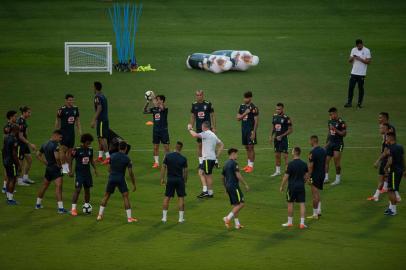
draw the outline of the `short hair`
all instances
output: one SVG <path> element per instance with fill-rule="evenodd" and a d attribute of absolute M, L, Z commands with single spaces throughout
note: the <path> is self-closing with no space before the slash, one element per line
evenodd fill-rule
<path fill-rule="evenodd" d="M 97 91 L 101 91 L 102 90 L 102 86 L 101 82 L 97 81 L 94 82 L 94 87 Z"/>
<path fill-rule="evenodd" d="M 204 94 L 204 91 L 200 89 L 196 90 L 196 93 Z"/>
<path fill-rule="evenodd" d="M 205 121 L 202 123 L 202 127 L 203 126 L 209 129 L 211 128 L 211 125 L 209 121 Z"/>
<path fill-rule="evenodd" d="M 233 153 L 237 153 L 238 151 L 238 149 L 234 148 L 230 148 L 228 151 L 228 155 L 231 155 Z"/>
<path fill-rule="evenodd" d="M 14 110 L 11 110 L 7 112 L 6 117 L 8 120 L 12 117 L 18 113 Z"/>
<path fill-rule="evenodd" d="M 22 106 L 24 107 L 20 107 L 19 109 L 21 113 L 24 113 L 30 110 L 31 109 L 27 106 Z"/>
<path fill-rule="evenodd" d="M 70 98 L 74 98 L 75 97 L 71 94 L 66 94 L 65 97 L 66 100 Z"/>
<path fill-rule="evenodd" d="M 278 102 L 276 106 L 284 108 L 284 104 L 280 102 L 279 103 Z"/>
<path fill-rule="evenodd" d="M 356 39 L 355 43 L 357 44 L 355 45 L 363 44 L 363 43 L 362 39 Z"/>
<path fill-rule="evenodd" d="M 165 95 L 157 95 L 156 98 L 158 98 L 164 102 L 166 101 L 166 99 Z"/>
<path fill-rule="evenodd" d="M 338 108 L 333 107 L 332 107 L 327 111 L 330 113 L 339 111 L 336 109 Z"/>
<path fill-rule="evenodd" d="M 379 115 L 385 117 L 388 121 L 389 119 L 389 113 L 385 112 L 380 112 Z"/>
<path fill-rule="evenodd" d="M 183 147 L 183 143 L 181 141 L 177 141 L 177 143 L 176 144 L 181 147 Z"/>
<path fill-rule="evenodd" d="M 309 138 L 312 140 L 315 140 L 317 143 L 318 141 L 319 140 L 317 135 L 313 135 Z"/>
<path fill-rule="evenodd" d="M 59 129 L 55 129 L 57 130 L 54 130 L 52 134 L 61 135 L 63 135 L 61 130 Z"/>
<path fill-rule="evenodd" d="M 388 123 L 382 123 L 384 124 L 380 124 L 385 127 L 389 130 L 391 127 Z"/>
<path fill-rule="evenodd" d="M 127 143 L 125 141 L 121 141 L 119 144 L 119 150 L 126 150 L 127 146 Z"/>
<path fill-rule="evenodd" d="M 300 155 L 301 153 L 301 148 L 299 147 L 294 147 L 293 150 L 295 154 Z"/>
<path fill-rule="evenodd" d="M 80 141 L 82 143 L 89 142 L 93 142 L 94 138 L 93 137 L 90 133 L 86 133 L 82 135 Z"/>
<path fill-rule="evenodd" d="M 253 96 L 253 95 L 252 91 L 248 91 L 244 93 L 244 98 L 252 98 Z"/>
<path fill-rule="evenodd" d="M 396 134 L 394 132 L 390 132 L 385 135 L 388 137 L 392 137 L 390 138 L 396 139 Z"/>

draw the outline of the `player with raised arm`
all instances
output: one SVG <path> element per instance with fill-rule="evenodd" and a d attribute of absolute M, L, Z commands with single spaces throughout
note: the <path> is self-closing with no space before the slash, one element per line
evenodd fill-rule
<path fill-rule="evenodd" d="M 281 156 L 283 155 L 284 160 L 285 164 L 285 170 L 288 163 L 288 150 L 289 144 L 288 135 L 293 132 L 292 123 L 291 118 L 284 113 L 284 104 L 279 102 L 276 106 L 275 114 L 273 115 L 272 122 L 273 127 L 272 132 L 270 136 L 270 140 L 274 146 L 276 167 L 275 172 L 270 177 L 275 177 L 281 175 Z"/>
<path fill-rule="evenodd" d="M 73 194 L 72 201 L 71 216 L 77 216 L 77 203 L 79 195 L 83 185 L 84 191 L 84 195 L 85 207 L 89 207 L 90 201 L 90 189 L 93 185 L 92 175 L 91 173 L 90 166 L 92 166 L 94 170 L 94 173 L 97 177 L 97 172 L 95 164 L 93 157 L 93 149 L 91 145 L 93 141 L 93 135 L 86 133 L 81 136 L 81 146 L 73 149 L 72 153 L 72 157 L 75 161 L 75 189 Z"/>
<path fill-rule="evenodd" d="M 202 132 L 202 123 L 205 121 L 209 122 L 212 128 L 211 130 L 216 134 L 216 120 L 212 103 L 204 99 L 204 94 L 203 90 L 196 90 L 196 101 L 192 105 L 190 122 L 189 122 L 192 127 L 195 126 L 197 134 L 198 133 Z M 198 138 L 197 140 L 198 146 L 198 151 L 199 167 L 203 163 L 202 150 L 202 140 Z"/>
<path fill-rule="evenodd" d="M 39 209 L 43 208 L 42 201 L 46 191 L 51 183 L 54 182 L 56 189 L 57 208 L 59 214 L 63 214 L 69 212 L 63 207 L 62 193 L 63 181 L 61 169 L 61 161 L 59 157 L 59 144 L 62 139 L 62 132 L 58 130 L 53 131 L 53 132 L 50 140 L 42 145 L 40 149 L 37 153 L 37 158 L 46 166 L 43 184 L 38 193 L 35 209 Z"/>
<path fill-rule="evenodd" d="M 91 125 L 92 129 L 96 127 L 99 146 L 98 161 L 106 165 L 109 164 L 110 156 L 108 147 L 109 129 L 108 108 L 108 104 L 107 99 L 102 90 L 102 84 L 97 81 L 94 84 L 94 94 L 95 92 L 94 102 L 95 114 L 92 120 Z M 107 159 L 103 160 L 103 152 L 106 158 Z"/>
<path fill-rule="evenodd" d="M 253 93 L 250 91 L 244 93 L 244 97 L 243 101 L 244 103 L 240 105 L 237 116 L 237 121 L 241 121 L 242 139 L 242 145 L 246 147 L 248 161 L 246 166 L 242 169 L 247 173 L 252 173 L 254 168 L 255 154 L 254 145 L 257 144 L 257 132 L 259 116 L 259 112 L 258 108 L 252 102 Z"/>
<path fill-rule="evenodd" d="M 11 127 L 14 125 L 18 125 L 16 124 L 17 118 L 17 112 L 13 110 L 11 110 L 7 112 L 6 115 L 7 122 L 3 129 L 3 138 L 4 140 L 9 133 L 10 135 L 11 129 Z M 4 177 L 3 184 L 2 193 L 6 193 L 7 181 L 7 173 L 5 169 L 4 171 Z M 18 138 L 18 133 L 17 136 Z M 18 146 L 17 149 L 18 151 Z"/>
<path fill-rule="evenodd" d="M 329 176 L 328 178 L 329 168 L 329 163 L 333 157 L 336 171 L 336 176 L 335 181 L 331 184 L 332 186 L 340 184 L 341 180 L 341 162 L 342 154 L 344 147 L 344 138 L 347 133 L 347 128 L 346 124 L 343 120 L 338 114 L 338 110 L 334 107 L 333 107 L 328 110 L 330 119 L 328 122 L 328 128 L 327 143 L 325 148 L 327 153 L 326 164 L 326 170 L 324 182 L 325 183 L 329 182 Z"/>
<path fill-rule="evenodd" d="M 55 128 L 61 130 L 62 134 L 62 140 L 60 144 L 60 150 L 59 152 L 62 165 L 63 173 L 67 174 L 70 173 L 69 167 L 72 160 L 71 153 L 74 147 L 75 143 L 75 125 L 79 133 L 81 136 L 81 128 L 79 114 L 79 108 L 74 105 L 74 96 L 70 94 L 66 94 L 65 97 L 65 105 L 64 105 L 58 109 L 55 124 Z"/>
<path fill-rule="evenodd" d="M 190 124 L 188 124 L 188 129 L 192 137 L 202 139 L 202 152 L 203 162 L 199 169 L 199 175 L 201 180 L 202 188 L 202 192 L 196 197 L 201 198 L 213 198 L 213 183 L 212 172 L 216 162 L 224 148 L 224 144 L 210 129 L 210 123 L 206 121 L 202 123 L 202 132 L 200 133 L 195 132 Z"/>
<path fill-rule="evenodd" d="M 234 148 L 230 148 L 228 151 L 229 159 L 225 164 L 223 168 L 222 175 L 223 183 L 230 200 L 230 204 L 233 206 L 232 211 L 228 215 L 223 218 L 226 228 L 231 228 L 231 220 L 234 218 L 235 229 L 239 229 L 243 228 L 239 221 L 238 215 L 241 210 L 245 205 L 244 195 L 241 190 L 239 184 L 240 182 L 243 183 L 245 188 L 248 193 L 249 189 L 249 186 L 241 175 L 237 161 L 238 155 L 238 150 Z"/>
<path fill-rule="evenodd" d="M 162 222 L 167 223 L 167 214 L 169 206 L 170 199 L 174 197 L 176 191 L 178 198 L 179 217 L 178 222 L 181 223 L 185 222 L 184 215 L 184 197 L 186 196 L 185 185 L 187 181 L 188 172 L 188 168 L 187 159 L 180 153 L 183 147 L 183 143 L 178 141 L 175 147 L 175 152 L 169 153 L 165 156 L 161 170 L 161 185 L 166 185 L 165 196 L 163 202 Z"/>
<path fill-rule="evenodd" d="M 19 132 L 19 126 L 15 124 L 10 124 L 8 128 L 9 128 L 8 133 L 4 138 L 3 142 L 2 155 L 4 170 L 6 178 L 6 182 L 5 191 L 8 205 L 15 205 L 18 203 L 14 199 L 14 194 L 17 175 L 19 167 L 18 150 L 18 141 L 17 137 Z"/>
<path fill-rule="evenodd" d="M 165 156 L 169 151 L 169 145 L 170 143 L 168 127 L 168 109 L 165 104 L 166 98 L 164 95 L 159 95 L 155 96 L 152 93 L 151 100 L 146 103 L 143 110 L 144 114 L 152 114 L 153 118 L 153 135 L 152 137 L 154 162 L 152 168 L 159 168 L 159 145 L 162 143 L 164 147 Z"/>
<path fill-rule="evenodd" d="M 114 192 L 117 187 L 122 195 L 126 212 L 127 218 L 128 223 L 138 222 L 137 218 L 132 217 L 131 205 L 130 205 L 128 188 L 126 183 L 125 174 L 127 169 L 133 185 L 133 193 L 136 189 L 135 177 L 133 172 L 131 159 L 126 155 L 127 147 L 127 143 L 123 141 L 119 145 L 119 152 L 116 152 L 111 155 L 109 167 L 109 179 L 106 188 L 105 194 L 103 198 L 100 206 L 98 215 L 97 220 L 100 221 L 103 219 L 104 213 L 105 208 L 110 197 Z"/>

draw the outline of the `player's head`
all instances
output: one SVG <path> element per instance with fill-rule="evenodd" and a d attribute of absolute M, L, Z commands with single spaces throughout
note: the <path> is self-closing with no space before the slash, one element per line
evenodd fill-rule
<path fill-rule="evenodd" d="M 6 116 L 7 120 L 11 123 L 16 123 L 17 116 L 17 112 L 15 110 L 11 110 L 7 112 Z"/>
<path fill-rule="evenodd" d="M 74 104 L 74 96 L 71 94 L 66 94 L 65 97 L 65 103 L 68 107 L 72 107 Z"/>
<path fill-rule="evenodd" d="M 318 136 L 316 135 L 312 135 L 310 138 L 310 145 L 313 147 L 318 145 L 319 141 Z"/>
<path fill-rule="evenodd" d="M 119 151 L 123 153 L 126 153 L 128 145 L 127 144 L 125 141 L 121 141 L 119 144 Z"/>
<path fill-rule="evenodd" d="M 16 136 L 18 135 L 20 130 L 18 125 L 16 124 L 12 124 L 10 128 L 10 133 Z"/>
<path fill-rule="evenodd" d="M 102 90 L 102 86 L 101 82 L 97 81 L 95 81 L 94 84 L 94 89 L 95 93 L 100 92 Z"/>
<path fill-rule="evenodd" d="M 330 118 L 330 119 L 334 120 L 338 118 L 338 112 L 337 108 L 333 107 L 331 107 L 328 111 Z"/>
<path fill-rule="evenodd" d="M 157 94 L 156 99 L 159 105 L 160 104 L 164 104 L 166 100 L 166 99 L 165 95 L 158 95 Z"/>
<path fill-rule="evenodd" d="M 284 110 L 284 104 L 282 103 L 277 103 L 276 106 L 276 110 L 275 108 L 276 113 L 280 115 L 283 114 Z"/>
<path fill-rule="evenodd" d="M 205 131 L 210 130 L 211 127 L 210 122 L 206 121 L 205 120 L 202 124 L 202 130 Z"/>
<path fill-rule="evenodd" d="M 230 148 L 228 151 L 229 159 L 236 160 L 238 157 L 238 149 L 234 148 Z"/>
<path fill-rule="evenodd" d="M 391 132 L 390 132 L 386 134 L 386 144 L 392 144 L 396 143 L 396 137 L 395 133 Z"/>
<path fill-rule="evenodd" d="M 355 43 L 357 48 L 359 49 L 357 50 L 362 50 L 363 46 L 363 42 L 362 39 L 356 39 Z"/>
<path fill-rule="evenodd" d="M 58 142 L 60 142 L 62 139 L 62 131 L 59 129 L 57 129 L 53 131 L 52 136 L 52 140 Z"/>
<path fill-rule="evenodd" d="M 196 98 L 197 103 L 198 102 L 202 102 L 204 99 L 204 91 L 202 90 L 197 90 L 195 94 Z"/>
<path fill-rule="evenodd" d="M 92 135 L 88 133 L 86 133 L 82 135 L 80 140 L 83 146 L 88 147 L 90 146 L 94 139 Z"/>
<path fill-rule="evenodd" d="M 250 53 L 246 52 L 242 52 L 240 58 L 243 62 L 247 64 L 251 64 L 252 62 L 252 55 Z"/>
<path fill-rule="evenodd" d="M 388 123 L 389 121 L 389 113 L 385 112 L 380 112 L 378 116 L 378 121 L 380 124 L 384 123 Z"/>
<path fill-rule="evenodd" d="M 295 157 L 300 157 L 301 153 L 301 148 L 299 147 L 294 147 L 292 150 L 292 155 Z"/>
<path fill-rule="evenodd" d="M 389 133 L 390 127 L 391 126 L 387 123 L 383 123 L 381 124 L 380 125 L 380 134 L 384 135 L 385 134 Z"/>
<path fill-rule="evenodd" d="M 22 115 L 25 119 L 29 118 L 31 115 L 31 109 L 27 106 L 22 106 L 24 107 L 20 107 L 19 109 Z"/>
<path fill-rule="evenodd" d="M 181 141 L 177 141 L 177 144 L 176 142 L 175 148 L 177 152 L 181 152 L 183 147 L 183 143 Z"/>
<path fill-rule="evenodd" d="M 252 100 L 253 95 L 252 91 L 249 91 L 245 92 L 243 96 L 245 98 L 243 99 L 245 104 L 249 104 Z"/>

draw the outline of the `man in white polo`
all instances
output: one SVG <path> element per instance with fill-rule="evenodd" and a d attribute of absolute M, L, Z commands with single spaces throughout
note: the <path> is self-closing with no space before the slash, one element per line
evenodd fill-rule
<path fill-rule="evenodd" d="M 352 107 L 352 100 L 353 98 L 355 85 L 358 84 L 359 93 L 357 107 L 362 109 L 362 104 L 364 96 L 364 82 L 367 70 L 367 66 L 371 61 L 371 55 L 370 50 L 363 45 L 363 41 L 360 39 L 356 39 L 356 46 L 351 51 L 349 61 L 353 65 L 351 73 L 349 82 L 348 95 L 348 102 L 343 106 L 347 108 Z"/>
<path fill-rule="evenodd" d="M 203 188 L 202 192 L 196 197 L 201 198 L 213 198 L 213 185 L 212 172 L 218 158 L 224 148 L 224 145 L 220 139 L 210 129 L 210 122 L 206 121 L 202 123 L 202 133 L 196 133 L 193 129 L 192 125 L 188 123 L 188 129 L 191 135 L 195 138 L 202 139 L 202 152 L 203 162 L 199 168 L 199 175 L 201 179 L 202 188 Z"/>

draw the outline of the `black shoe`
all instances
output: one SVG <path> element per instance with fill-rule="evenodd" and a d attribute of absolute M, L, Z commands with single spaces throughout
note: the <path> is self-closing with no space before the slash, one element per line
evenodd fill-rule
<path fill-rule="evenodd" d="M 214 198 L 214 194 L 210 195 L 208 195 L 207 198 Z"/>
<path fill-rule="evenodd" d="M 357 108 L 361 109 L 362 108 L 362 104 L 360 103 L 358 103 L 357 106 Z"/>
<path fill-rule="evenodd" d="M 348 108 L 352 107 L 352 104 L 351 103 L 347 103 L 343 106 L 346 108 Z"/>
<path fill-rule="evenodd" d="M 209 196 L 208 192 L 204 192 L 200 193 L 197 197 L 198 198 L 204 198 Z"/>

